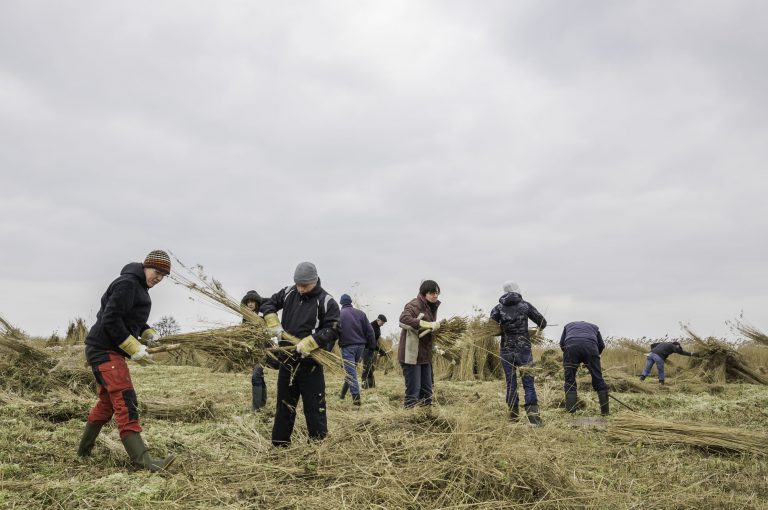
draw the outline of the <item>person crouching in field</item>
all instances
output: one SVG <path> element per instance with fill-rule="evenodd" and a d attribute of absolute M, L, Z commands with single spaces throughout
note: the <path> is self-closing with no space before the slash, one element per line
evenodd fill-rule
<path fill-rule="evenodd" d="M 602 415 L 609 415 L 609 407 L 608 387 L 603 378 L 601 368 L 600 355 L 604 349 L 605 345 L 598 327 L 588 322 L 578 321 L 566 324 L 560 339 L 560 347 L 563 353 L 565 404 L 566 410 L 571 413 L 575 413 L 578 400 L 576 378 L 576 373 L 579 367 L 583 362 L 591 376 L 592 388 L 597 392 Z"/>
<path fill-rule="evenodd" d="M 294 354 L 280 353 L 275 418 L 272 433 L 272 444 L 277 447 L 290 445 L 296 414 L 296 407 L 301 397 L 310 440 L 320 440 L 327 436 L 326 394 L 323 368 L 308 355 L 317 348 L 327 349 L 337 340 L 340 315 L 338 304 L 322 287 L 315 265 L 309 262 L 302 262 L 297 267 L 294 274 L 295 285 L 286 287 L 275 294 L 262 305 L 261 310 L 267 325 L 275 337 L 282 338 L 283 331 L 301 339 Z M 282 309 L 282 320 L 278 319 L 277 313 Z M 281 342 L 282 345 L 291 345 L 290 342 Z"/>
<path fill-rule="evenodd" d="M 691 357 L 696 355 L 695 353 L 684 351 L 680 343 L 676 341 L 672 342 L 651 343 L 651 351 L 648 355 L 646 365 L 640 377 L 640 381 L 644 381 L 649 374 L 654 364 L 656 364 L 658 372 L 658 377 L 660 385 L 665 385 L 665 361 L 673 353 Z"/>
<path fill-rule="evenodd" d="M 168 253 L 156 249 L 148 254 L 143 263 L 129 263 L 122 270 L 119 277 L 110 284 L 102 298 L 96 322 L 87 335 L 85 353 L 98 385 L 98 402 L 90 412 L 77 454 L 82 457 L 90 455 L 101 428 L 115 416 L 121 440 L 134 465 L 152 471 L 167 469 L 175 459 L 173 455 L 163 459 L 152 458 L 141 436 L 142 428 L 139 424 L 138 403 L 125 357 L 142 364 L 151 363 L 151 357 L 146 348 L 136 337 L 150 345 L 159 341 L 159 335 L 147 325 L 151 307 L 151 301 L 148 290 L 158 284 L 170 273 L 171 265 Z"/>
<path fill-rule="evenodd" d="M 256 363 L 252 372 L 251 378 L 252 396 L 252 412 L 258 412 L 266 405 L 267 399 L 267 386 L 264 377 L 264 366 L 260 363 Z M 263 302 L 262 297 L 254 290 L 249 290 L 241 300 L 241 305 L 257 314 Z M 263 319 L 259 316 L 258 318 L 262 325 L 266 325 Z M 263 347 L 271 347 L 271 343 L 267 341 Z M 243 318 L 243 323 L 249 322 L 247 318 Z"/>
<path fill-rule="evenodd" d="M 353 306 L 351 297 L 347 294 L 343 294 L 340 299 L 341 309 L 340 314 L 339 345 L 344 363 L 346 376 L 341 389 L 340 398 L 345 399 L 347 389 L 351 390 L 353 405 L 359 406 L 361 402 L 360 395 L 360 388 L 357 377 L 357 366 L 360 361 L 367 346 L 372 346 L 375 338 L 373 329 L 365 313 Z"/>
<path fill-rule="evenodd" d="M 519 418 L 519 399 L 517 389 L 516 367 L 533 367 L 532 348 L 528 328 L 528 320 L 534 321 L 540 329 L 544 329 L 547 324 L 545 319 L 534 306 L 523 300 L 518 285 L 513 282 L 506 282 L 503 286 L 504 294 L 500 297 L 499 302 L 492 310 L 490 314 L 490 319 L 499 323 L 501 332 L 500 356 L 506 379 L 506 402 L 509 407 L 510 419 L 516 422 Z M 525 408 L 529 422 L 535 426 L 542 426 L 534 382 L 534 376 L 524 368 L 520 368 L 525 400 Z"/>
<path fill-rule="evenodd" d="M 440 292 L 440 286 L 434 280 L 425 280 L 420 287 L 418 296 L 407 303 L 398 320 L 402 329 L 398 350 L 398 360 L 402 368 L 405 384 L 404 408 L 411 408 L 417 405 L 431 405 L 433 392 L 432 356 L 433 346 L 432 333 L 438 330 L 437 309 L 441 303 L 438 299 Z"/>

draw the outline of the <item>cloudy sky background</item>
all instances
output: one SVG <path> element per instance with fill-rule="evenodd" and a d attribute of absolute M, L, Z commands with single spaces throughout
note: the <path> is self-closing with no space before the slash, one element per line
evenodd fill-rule
<path fill-rule="evenodd" d="M 104 289 L 124 265 L 157 248 L 169 249 L 188 264 L 200 263 L 238 299 L 249 288 L 268 295 L 290 282 L 296 262 L 314 260 L 331 294 L 354 293 L 371 316 L 383 312 L 391 319 L 384 332 L 395 332 L 399 313 L 425 277 L 442 284 L 442 317 L 493 307 L 506 279 L 518 280 L 525 296 L 555 324 L 584 319 L 598 323 L 606 336 L 679 335 L 682 320 L 703 334 L 727 334 L 726 321 L 742 312 L 756 326 L 768 329 L 767 223 L 768 87 L 767 3 L 759 1 L 487 2 L 153 2 L 41 2 L 26 0 L 0 3 L 0 314 L 32 334 L 65 333 L 67 321 L 79 315 L 92 324 Z M 152 321 L 171 314 L 187 329 L 235 319 L 188 299 L 187 291 L 166 281 L 153 290 Z"/>

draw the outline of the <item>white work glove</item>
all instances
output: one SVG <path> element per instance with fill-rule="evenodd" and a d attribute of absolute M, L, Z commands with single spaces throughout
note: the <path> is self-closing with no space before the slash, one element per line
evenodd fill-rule
<path fill-rule="evenodd" d="M 147 350 L 147 346 L 141 345 L 138 350 L 138 351 L 133 354 L 130 359 L 142 365 L 154 364 L 154 360 L 152 358 L 151 354 Z"/>

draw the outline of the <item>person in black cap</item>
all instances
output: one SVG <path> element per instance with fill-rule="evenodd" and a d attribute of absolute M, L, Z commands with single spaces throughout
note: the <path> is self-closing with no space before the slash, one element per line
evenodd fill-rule
<path fill-rule="evenodd" d="M 252 412 L 258 412 L 266 405 L 267 399 L 267 386 L 264 377 L 264 368 L 261 363 L 256 363 L 252 372 L 251 378 L 252 394 Z M 254 290 L 249 290 L 241 300 L 241 305 L 257 314 L 263 302 L 262 297 Z M 272 343 L 266 342 L 264 347 L 270 347 Z M 247 323 L 247 319 L 243 318 L 243 323 Z"/>
<path fill-rule="evenodd" d="M 301 339 L 294 353 L 281 355 L 279 361 L 275 418 L 272 433 L 272 444 L 277 447 L 290 445 L 296 415 L 296 407 L 301 398 L 310 440 L 322 440 L 327 434 L 325 381 L 323 367 L 308 356 L 314 349 L 329 349 L 338 338 L 338 328 L 340 317 L 339 305 L 321 286 L 315 265 L 309 262 L 302 262 L 297 267 L 294 274 L 295 285 L 285 287 L 268 299 L 261 307 L 266 324 L 274 336 L 281 339 L 283 331 Z M 278 319 L 277 313 L 282 309 L 282 318 Z M 282 345 L 292 345 L 283 340 Z"/>
<path fill-rule="evenodd" d="M 381 327 L 388 321 L 383 314 L 379 314 L 376 320 L 371 323 L 374 333 L 375 340 L 373 345 L 367 347 L 363 357 L 362 389 L 371 389 L 375 388 L 375 382 L 374 373 L 378 354 L 386 357 L 387 353 L 379 344 L 379 340 L 381 336 Z"/>

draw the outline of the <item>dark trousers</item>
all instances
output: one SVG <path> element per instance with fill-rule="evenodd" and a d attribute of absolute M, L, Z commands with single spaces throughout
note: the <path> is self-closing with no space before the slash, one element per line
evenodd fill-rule
<path fill-rule="evenodd" d="M 251 378 L 252 386 L 252 409 L 255 411 L 265 406 L 267 401 L 267 388 L 264 377 L 264 368 L 259 364 L 254 367 Z"/>
<path fill-rule="evenodd" d="M 431 405 L 432 401 L 433 389 L 432 368 L 431 364 L 424 364 L 414 365 L 401 363 L 405 384 L 405 391 L 404 404 L 405 408 L 409 408 L 419 405 Z"/>
<path fill-rule="evenodd" d="M 601 369 L 600 356 L 596 346 L 591 343 L 587 344 L 579 342 L 566 344 L 563 355 L 564 377 L 564 392 L 577 392 L 576 377 L 576 373 L 579 367 L 583 362 L 591 376 L 592 387 L 596 391 L 608 390 L 608 387 L 603 378 Z"/>
<path fill-rule="evenodd" d="M 116 353 L 109 353 L 109 361 L 92 366 L 92 370 L 98 384 L 98 402 L 89 413 L 87 421 L 94 424 L 102 425 L 108 423 L 114 415 L 121 439 L 130 433 L 140 433 L 142 429 L 139 422 L 138 404 L 136 394 L 131 379 L 129 370 L 124 357 Z"/>
<path fill-rule="evenodd" d="M 366 349 L 363 358 L 362 387 L 365 389 L 371 389 L 375 388 L 375 380 L 374 376 L 375 366 L 378 354 L 379 353 L 375 350 Z"/>
<path fill-rule="evenodd" d="M 518 345 L 518 346 L 501 350 L 501 359 L 506 381 L 506 403 L 511 408 L 518 407 L 519 403 L 519 398 L 517 388 L 517 367 L 533 367 L 533 358 L 530 345 Z M 523 368 L 521 371 L 521 378 L 524 391 L 524 399 L 525 405 L 531 405 L 538 404 L 534 381 L 534 376 Z"/>
<path fill-rule="evenodd" d="M 300 364 L 297 369 L 286 365 L 281 365 L 278 373 L 275 421 L 272 432 L 272 442 L 274 446 L 286 446 L 290 444 L 296 417 L 296 407 L 301 397 L 309 438 L 313 440 L 322 440 L 327 434 L 327 426 L 325 384 L 323 369 L 318 365 Z"/>

